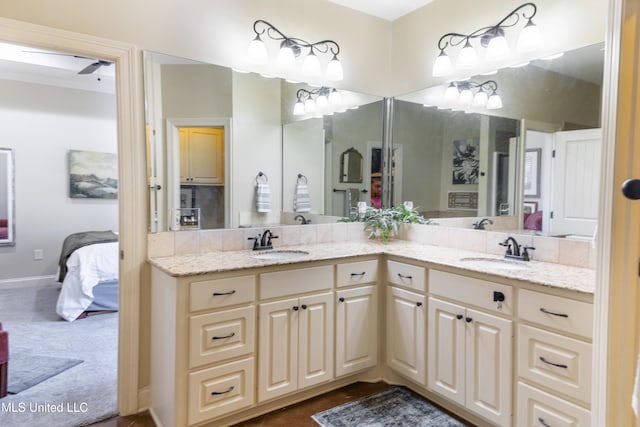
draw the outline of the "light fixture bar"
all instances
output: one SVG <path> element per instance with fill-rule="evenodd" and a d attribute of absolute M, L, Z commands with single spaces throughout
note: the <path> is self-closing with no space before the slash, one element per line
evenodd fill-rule
<path fill-rule="evenodd" d="M 306 55 L 303 65 L 303 73 L 312 78 L 322 77 L 322 72 L 318 54 L 327 54 L 331 55 L 324 73 L 324 79 L 331 81 L 343 80 L 343 69 L 338 57 L 341 48 L 336 41 L 327 39 L 311 43 L 300 38 L 287 36 L 272 24 L 262 19 L 255 21 L 253 27 L 255 38 L 250 42 L 248 53 L 250 60 L 259 64 L 265 64 L 268 60 L 268 53 L 262 37 L 281 42 L 276 62 L 279 68 L 284 72 L 291 71 L 295 66 L 295 59 L 302 55 Z"/>
<path fill-rule="evenodd" d="M 505 29 L 516 26 L 522 20 L 527 20 L 521 32 L 517 44 L 518 50 L 525 51 L 537 49 L 541 44 L 541 36 L 539 28 L 531 21 L 537 12 L 537 6 L 530 1 L 517 7 L 503 18 L 497 24 L 481 28 L 468 34 L 453 32 L 444 34 L 439 40 L 437 45 L 439 53 L 434 64 L 432 75 L 438 77 L 450 75 L 453 71 L 453 65 L 445 50 L 450 47 L 463 46 L 457 61 L 457 68 L 472 68 L 475 64 L 477 55 L 470 41 L 480 39 L 480 46 L 487 49 L 486 54 L 486 60 L 492 60 L 500 58 L 508 53 L 508 47 L 505 35 Z"/>
<path fill-rule="evenodd" d="M 320 113 L 329 113 L 333 109 L 342 109 L 342 97 L 340 93 L 337 89 L 324 86 L 316 89 L 308 90 L 303 88 L 299 89 L 296 93 L 297 100 L 294 106 L 293 115 L 298 116 L 319 112 Z"/>
<path fill-rule="evenodd" d="M 498 86 L 496 80 L 488 80 L 481 83 L 470 81 L 450 82 L 445 92 L 445 103 L 448 105 L 459 104 L 464 106 L 468 106 L 472 105 L 478 107 L 483 107 L 487 109 L 498 109 L 503 107 L 501 97 L 497 94 Z M 476 90 L 475 95 L 473 90 Z"/>

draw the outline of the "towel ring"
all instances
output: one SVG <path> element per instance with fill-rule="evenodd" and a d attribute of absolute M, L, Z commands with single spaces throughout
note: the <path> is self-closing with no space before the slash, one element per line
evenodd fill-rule
<path fill-rule="evenodd" d="M 260 182 L 260 178 L 265 178 L 262 180 L 264 183 L 268 183 L 268 176 L 261 171 L 257 174 L 255 181 L 256 179 L 256 184 Z"/>
<path fill-rule="evenodd" d="M 303 182 L 301 183 L 307 184 L 308 182 L 307 177 L 304 175 L 300 173 L 297 176 L 297 183 Z"/>

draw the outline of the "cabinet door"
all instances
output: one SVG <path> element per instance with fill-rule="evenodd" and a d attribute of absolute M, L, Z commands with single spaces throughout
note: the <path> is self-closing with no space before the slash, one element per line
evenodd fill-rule
<path fill-rule="evenodd" d="M 179 128 L 179 144 L 180 182 L 182 183 L 189 184 L 189 132 L 188 128 Z"/>
<path fill-rule="evenodd" d="M 375 366 L 377 362 L 377 290 L 375 286 L 366 286 L 337 292 L 336 321 L 336 376 L 346 375 L 363 369 Z"/>
<path fill-rule="evenodd" d="M 466 381 L 465 376 L 465 357 L 466 335 L 465 308 L 461 306 L 430 297 L 429 301 L 428 354 L 428 385 L 430 389 L 464 406 L 466 397 L 465 392 Z"/>
<path fill-rule="evenodd" d="M 297 390 L 298 314 L 299 310 L 298 299 L 294 298 L 259 305 L 259 355 L 258 400 L 263 401 Z"/>
<path fill-rule="evenodd" d="M 512 372 L 512 348 L 513 326 L 511 321 L 471 309 L 467 309 L 465 321 L 466 325 L 466 380 L 466 405 L 469 409 L 501 426 L 511 426 Z"/>
<path fill-rule="evenodd" d="M 387 296 L 387 364 L 396 371 L 420 384 L 425 385 L 426 381 L 425 357 L 426 351 L 425 345 L 426 337 L 426 329 L 425 296 L 393 287 L 388 287 Z"/>
<path fill-rule="evenodd" d="M 194 184 L 224 184 L 224 133 L 223 129 L 217 128 L 190 128 L 189 145 L 189 166 L 190 182 Z"/>
<path fill-rule="evenodd" d="M 298 382 L 298 389 L 327 381 L 333 378 L 334 343 L 333 300 L 333 292 L 326 293 L 300 298 L 299 321 Z"/>

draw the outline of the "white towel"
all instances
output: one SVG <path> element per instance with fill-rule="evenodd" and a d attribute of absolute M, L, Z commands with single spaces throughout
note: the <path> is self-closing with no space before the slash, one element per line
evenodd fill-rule
<path fill-rule="evenodd" d="M 311 209 L 311 204 L 309 190 L 307 184 L 299 181 L 296 185 L 294 196 L 294 212 L 309 212 Z"/>
<path fill-rule="evenodd" d="M 268 183 L 258 181 L 256 187 L 256 206 L 257 212 L 270 212 L 271 208 L 271 204 L 270 189 Z"/>

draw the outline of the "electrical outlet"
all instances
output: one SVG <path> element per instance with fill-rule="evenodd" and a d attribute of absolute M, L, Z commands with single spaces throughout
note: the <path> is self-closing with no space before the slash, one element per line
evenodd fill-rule
<path fill-rule="evenodd" d="M 34 260 L 43 260 L 44 256 L 43 254 L 43 250 L 41 249 L 35 249 L 34 252 Z"/>

